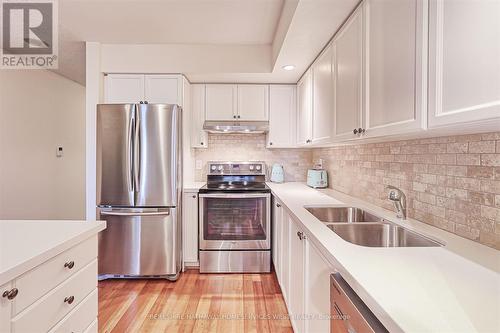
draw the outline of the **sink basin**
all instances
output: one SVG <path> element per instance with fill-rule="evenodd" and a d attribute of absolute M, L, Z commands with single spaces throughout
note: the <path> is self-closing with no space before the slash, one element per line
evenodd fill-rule
<path fill-rule="evenodd" d="M 358 245 L 370 247 L 438 247 L 443 245 L 417 233 L 409 230 L 403 227 L 388 223 L 346 224 L 328 224 L 327 226 L 342 238 L 351 243 Z"/>
<path fill-rule="evenodd" d="M 362 222 L 381 222 L 382 218 L 369 213 L 361 209 L 354 207 L 305 207 L 309 212 L 323 222 L 330 222 L 328 223 L 337 222 L 343 223 Z"/>

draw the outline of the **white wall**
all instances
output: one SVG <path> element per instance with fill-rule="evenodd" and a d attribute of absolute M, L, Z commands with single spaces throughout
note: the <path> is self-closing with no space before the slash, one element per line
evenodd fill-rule
<path fill-rule="evenodd" d="M 85 219 L 85 87 L 56 74 L 45 70 L 0 70 L 0 219 Z M 56 148 L 59 144 L 64 147 L 64 157 L 56 158 Z"/>

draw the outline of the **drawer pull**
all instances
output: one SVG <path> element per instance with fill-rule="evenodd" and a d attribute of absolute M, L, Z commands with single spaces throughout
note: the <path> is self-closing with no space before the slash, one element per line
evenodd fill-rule
<path fill-rule="evenodd" d="M 18 289 L 16 288 L 14 288 L 9 291 L 4 291 L 2 295 L 3 298 L 7 297 L 7 299 L 11 300 L 15 298 L 16 297 L 18 293 Z"/>
<path fill-rule="evenodd" d="M 68 296 L 70 297 L 66 297 L 64 300 L 64 302 L 69 303 L 67 304 L 72 304 L 74 300 L 74 296 Z"/>
<path fill-rule="evenodd" d="M 67 269 L 72 269 L 74 266 L 74 261 L 69 261 L 71 262 L 66 262 L 64 265 L 64 267 L 69 268 Z"/>

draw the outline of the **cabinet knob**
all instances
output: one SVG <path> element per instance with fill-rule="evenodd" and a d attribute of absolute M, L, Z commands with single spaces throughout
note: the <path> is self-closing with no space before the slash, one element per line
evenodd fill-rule
<path fill-rule="evenodd" d="M 144 102 L 142 101 L 138 102 L 141 104 L 144 104 Z"/>
<path fill-rule="evenodd" d="M 353 135 L 354 133 L 356 135 L 358 132 L 357 128 L 356 130 L 355 128 L 353 131 Z"/>
<path fill-rule="evenodd" d="M 16 288 L 14 288 L 8 291 L 4 291 L 2 295 L 2 297 L 6 298 L 10 300 L 14 299 L 17 295 L 18 293 L 18 289 Z"/>
<path fill-rule="evenodd" d="M 308 140 L 307 138 L 306 143 L 311 143 L 313 141 L 309 139 Z"/>
<path fill-rule="evenodd" d="M 144 104 L 148 104 L 148 101 L 144 101 Z"/>
<path fill-rule="evenodd" d="M 278 208 L 282 206 L 278 203 L 276 203 L 276 207 L 278 207 Z"/>
<path fill-rule="evenodd" d="M 70 304 L 72 304 L 74 301 L 74 296 L 68 296 L 70 297 L 65 297 L 64 302 Z"/>
<path fill-rule="evenodd" d="M 272 146 L 274 144 L 271 142 L 269 142 L 269 145 Z"/>
<path fill-rule="evenodd" d="M 239 119 L 242 117 L 239 115 L 236 117 Z"/>
<path fill-rule="evenodd" d="M 200 145 L 204 145 L 204 142 L 201 142 Z"/>
<path fill-rule="evenodd" d="M 237 116 L 235 115 L 233 115 L 233 117 L 235 120 Z"/>
<path fill-rule="evenodd" d="M 66 262 L 64 265 L 65 268 L 71 269 L 73 268 L 75 263 L 73 262 L 75 261 L 68 261 L 70 262 Z"/>
<path fill-rule="evenodd" d="M 359 134 L 363 134 L 365 131 L 366 130 L 362 128 L 358 128 L 358 132 Z"/>
<path fill-rule="evenodd" d="M 196 195 L 193 195 L 192 198 L 196 198 Z"/>
<path fill-rule="evenodd" d="M 298 231 L 297 230 L 297 235 L 300 240 L 306 239 L 305 238 L 305 237 L 303 233 L 304 232 Z"/>

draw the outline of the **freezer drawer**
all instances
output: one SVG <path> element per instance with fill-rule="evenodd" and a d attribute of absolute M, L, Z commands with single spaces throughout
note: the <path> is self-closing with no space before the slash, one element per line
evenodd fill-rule
<path fill-rule="evenodd" d="M 180 270 L 181 256 L 180 230 L 176 208 L 99 208 L 98 213 L 99 219 L 107 221 L 107 229 L 99 234 L 99 246 L 98 250 L 99 260 L 99 274 L 101 279 L 118 275 L 126 277 L 153 276 L 162 276 L 167 275 L 176 278 Z"/>

